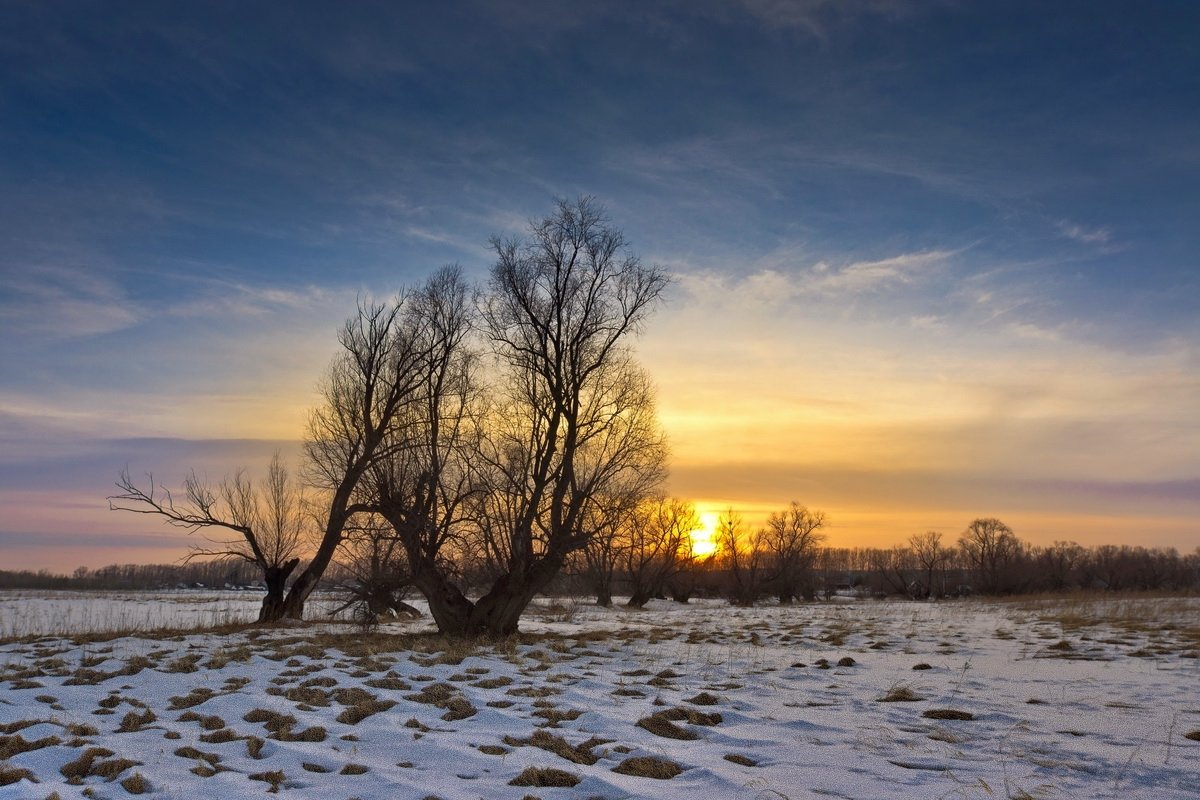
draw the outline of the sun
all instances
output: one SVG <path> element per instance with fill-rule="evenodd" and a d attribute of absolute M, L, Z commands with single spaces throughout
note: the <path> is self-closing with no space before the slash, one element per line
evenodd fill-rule
<path fill-rule="evenodd" d="M 703 559 L 713 555 L 717 549 L 717 542 L 715 536 L 715 530 L 718 518 L 717 513 L 707 512 L 699 513 L 700 527 L 690 532 L 692 553 L 694 557 Z"/>

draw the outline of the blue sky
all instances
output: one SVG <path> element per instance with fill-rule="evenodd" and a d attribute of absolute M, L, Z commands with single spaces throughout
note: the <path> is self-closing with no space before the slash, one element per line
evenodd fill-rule
<path fill-rule="evenodd" d="M 467 2 L 416 10 L 394 3 L 314 4 L 6 3 L 0 28 L 0 544 L 10 564 L 59 567 L 178 555 L 181 537 L 108 512 L 103 497 L 124 464 L 174 480 L 196 463 L 214 474 L 266 461 L 275 445 L 294 449 L 339 325 L 360 296 L 385 296 L 452 261 L 481 277 L 489 266 L 488 237 L 515 233 L 559 196 L 596 195 L 640 255 L 675 273 L 670 302 L 639 343 L 676 456 L 672 489 L 707 504 L 761 512 L 795 499 L 829 511 L 841 543 L 891 543 L 930 527 L 954 537 L 975 515 L 1001 515 L 1024 537 L 1200 546 L 1200 55 L 1200 7 L 1188 4 L 728 0 L 724 2 L 631 3 Z"/>

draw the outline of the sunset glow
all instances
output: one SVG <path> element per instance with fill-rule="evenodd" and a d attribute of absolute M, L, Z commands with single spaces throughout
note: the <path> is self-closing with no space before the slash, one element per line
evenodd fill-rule
<path fill-rule="evenodd" d="M 718 548 L 715 532 L 719 514 L 712 512 L 700 512 L 698 516 L 703 527 L 694 530 L 690 533 L 691 541 L 691 552 L 693 557 L 701 559 L 707 558 L 715 553 Z"/>

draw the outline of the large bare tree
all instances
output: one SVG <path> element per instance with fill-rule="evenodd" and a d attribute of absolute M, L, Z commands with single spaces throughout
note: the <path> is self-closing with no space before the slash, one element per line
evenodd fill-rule
<path fill-rule="evenodd" d="M 187 559 L 202 557 L 237 558 L 256 564 L 267 589 L 258 617 L 260 621 L 277 620 L 282 615 L 287 579 L 298 565 L 308 530 L 309 517 L 302 488 L 293 481 L 277 451 L 269 464 L 265 480 L 258 486 L 241 470 L 215 487 L 197 477 L 194 471 L 184 480 L 184 497 L 178 504 L 173 494 L 148 474 L 146 487 L 136 485 L 126 469 L 116 483 L 121 492 L 108 498 L 110 509 L 158 516 L 171 525 L 191 532 L 204 531 L 207 544 L 193 544 Z M 227 531 L 231 536 L 220 536 L 219 531 Z"/>
<path fill-rule="evenodd" d="M 815 584 L 812 575 L 818 549 L 826 537 L 822 531 L 826 521 L 824 512 L 810 509 L 793 500 L 787 509 L 773 513 L 768 516 L 765 541 L 773 560 L 774 573 L 771 578 L 780 603 L 788 603 L 802 595 L 807 599 L 815 597 Z"/>
<path fill-rule="evenodd" d="M 451 633 L 506 635 L 515 631 L 521 612 L 560 570 L 569 555 L 587 545 L 598 506 L 647 491 L 664 478 L 665 444 L 655 419 L 652 387 L 627 348 L 627 340 L 639 330 L 667 284 L 666 274 L 630 253 L 621 232 L 610 225 L 602 209 L 588 197 L 573 201 L 559 200 L 554 213 L 530 225 L 527 237 L 492 240 L 497 260 L 479 304 L 482 331 L 495 357 L 496 384 L 486 441 L 481 442 L 481 476 L 486 482 L 478 504 L 477 524 L 496 567 L 496 581 L 474 602 L 448 582 L 440 582 L 425 592 L 440 629 Z"/>

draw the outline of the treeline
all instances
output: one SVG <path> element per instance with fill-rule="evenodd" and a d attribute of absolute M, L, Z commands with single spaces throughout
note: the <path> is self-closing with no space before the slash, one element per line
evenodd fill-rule
<path fill-rule="evenodd" d="M 593 541 L 572 572 L 576 589 L 593 592 L 601 604 L 607 604 L 614 593 L 630 596 L 630 605 L 643 606 L 648 596 L 686 601 L 692 596 L 723 597 L 736 604 L 749 605 L 770 597 L 782 602 L 846 595 L 862 597 L 902 596 L 918 599 L 971 595 L 1000 595 L 1081 590 L 1118 591 L 1200 591 L 1200 549 L 1182 556 L 1175 548 L 1105 545 L 1086 547 L 1067 540 L 1040 547 L 1021 540 L 1007 525 L 995 518 L 975 519 L 957 539 L 945 543 L 942 533 L 929 531 L 914 535 L 906 543 L 888 548 L 839 548 L 823 546 L 825 514 L 795 504 L 769 517 L 766 526 L 751 532 L 732 509 L 721 516 L 715 532 L 715 551 L 699 557 L 689 536 L 679 536 L 680 525 L 663 524 L 661 514 L 652 515 L 622 534 Z"/>
<path fill-rule="evenodd" d="M 181 564 L 114 564 L 92 570 L 81 566 L 69 575 L 55 574 L 46 570 L 32 571 L 12 571 L 0 570 L 0 589 L 106 590 L 156 590 L 180 588 L 258 588 L 262 580 L 253 564 L 234 559 L 217 559 L 208 561 L 193 561 Z"/>

